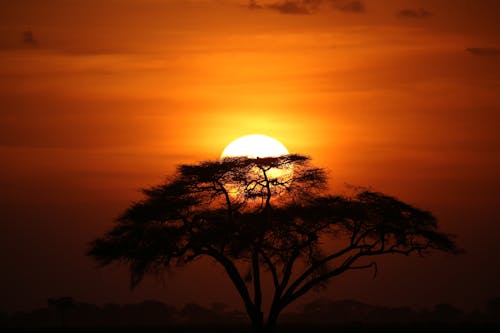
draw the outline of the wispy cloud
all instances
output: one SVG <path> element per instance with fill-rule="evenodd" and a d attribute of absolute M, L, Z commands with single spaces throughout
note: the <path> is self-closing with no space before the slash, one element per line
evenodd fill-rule
<path fill-rule="evenodd" d="M 256 0 L 249 0 L 247 7 L 248 9 L 255 10 L 264 9 L 264 6 L 258 4 Z"/>
<path fill-rule="evenodd" d="M 265 8 L 277 11 L 283 14 L 311 14 L 315 12 L 317 8 L 317 4 L 301 1 L 287 1 L 283 2 L 278 2 L 270 4 L 264 7 Z"/>
<path fill-rule="evenodd" d="M 334 5 L 336 9 L 341 11 L 348 12 L 357 13 L 361 13 L 365 11 L 365 9 L 364 5 L 362 1 L 351 1 L 349 2 L 339 3 L 335 5 Z"/>
<path fill-rule="evenodd" d="M 365 7 L 362 1 L 356 0 L 357 1 L 345 0 L 279 0 L 272 2 L 266 2 L 254 0 L 249 0 L 246 8 L 253 10 L 272 10 L 284 14 L 307 15 L 315 14 L 321 11 L 335 10 L 343 12 L 357 13 L 361 13 L 365 11 Z"/>
<path fill-rule="evenodd" d="M 20 31 L 10 30 L 0 31 L 0 51 L 10 51 L 31 49 L 39 46 L 39 43 L 34 34 L 31 30 Z"/>
<path fill-rule="evenodd" d="M 465 49 L 465 51 L 473 55 L 478 56 L 499 56 L 500 54 L 500 48 L 488 47 L 470 47 Z"/>
<path fill-rule="evenodd" d="M 27 30 L 22 33 L 22 41 L 24 45 L 35 46 L 39 45 L 38 44 L 38 41 L 36 40 L 32 31 L 31 30 Z"/>
<path fill-rule="evenodd" d="M 413 19 L 423 19 L 427 18 L 431 16 L 431 12 L 423 8 L 419 8 L 417 9 L 404 9 L 400 10 L 397 14 L 399 17 Z"/>

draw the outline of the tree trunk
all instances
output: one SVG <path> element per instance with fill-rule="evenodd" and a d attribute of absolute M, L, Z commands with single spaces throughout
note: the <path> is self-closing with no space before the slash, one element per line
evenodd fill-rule
<path fill-rule="evenodd" d="M 265 327 L 265 332 L 268 333 L 274 333 L 276 330 L 277 324 L 276 326 L 276 321 L 272 322 L 268 321 Z"/>
<path fill-rule="evenodd" d="M 264 327 L 265 327 L 264 323 L 264 319 L 263 314 L 261 311 L 256 311 L 251 317 L 250 315 L 252 322 L 252 332 L 256 333 L 260 333 L 264 332 Z"/>
<path fill-rule="evenodd" d="M 262 322 L 258 323 L 252 323 L 252 332 L 255 333 L 274 333 L 276 329 L 276 323 L 269 323 L 269 322 L 265 324 Z"/>
<path fill-rule="evenodd" d="M 272 333 L 276 330 L 277 325 L 277 321 L 279 314 L 279 312 L 275 311 L 271 311 L 271 313 L 270 313 L 266 323 L 266 328 L 265 332 Z"/>
<path fill-rule="evenodd" d="M 268 318 L 267 322 L 265 322 L 263 317 L 263 313 L 261 311 L 260 315 L 254 316 L 252 318 L 252 324 L 251 328 L 253 333 L 273 333 L 276 331 L 278 314 L 273 315 Z"/>
<path fill-rule="evenodd" d="M 253 333 L 264 333 L 264 325 L 261 323 L 257 323 L 253 322 L 251 328 Z"/>

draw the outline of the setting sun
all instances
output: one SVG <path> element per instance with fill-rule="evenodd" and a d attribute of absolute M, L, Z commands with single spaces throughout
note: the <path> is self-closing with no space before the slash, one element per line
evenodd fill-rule
<path fill-rule="evenodd" d="M 223 151 L 221 155 L 221 158 L 229 157 L 244 156 L 251 158 L 262 157 L 275 157 L 288 154 L 289 153 L 286 147 L 279 141 L 269 136 L 256 134 L 241 137 L 231 142 Z"/>
<path fill-rule="evenodd" d="M 3 266 L 0 293 L 0 327 L 35 331 L 41 328 L 120 330 L 121 326 L 204 333 L 208 330 L 277 333 L 298 330 L 322 333 L 341 327 L 347 331 L 403 328 L 412 332 L 420 328 L 476 331 L 473 322 L 500 327 L 500 244 L 500 0 L 102 0 L 0 1 L 0 212 L 0 250 Z M 438 250 L 420 240 L 448 240 L 448 233 L 467 254 L 454 257 L 441 254 L 422 261 L 417 254 Z M 409 259 L 380 257 L 375 249 L 391 250 L 394 241 L 412 247 Z M 93 268 L 100 259 L 118 259 L 117 266 L 104 273 Z M 97 242 L 108 257 L 88 256 L 89 247 Z M 347 244 L 349 249 L 328 263 L 324 260 Z M 439 224 L 445 234 L 424 234 Z M 117 237 L 109 249 L 97 241 Z M 279 316 L 285 326 L 273 330 Z M 370 251 L 373 256 L 353 262 Z M 331 276 L 333 288 L 324 290 Z M 145 275 L 140 287 L 130 290 Z"/>
<path fill-rule="evenodd" d="M 226 146 L 221 155 L 221 158 L 234 157 L 262 158 L 267 157 L 276 157 L 289 154 L 287 148 L 279 141 L 269 136 L 258 134 L 253 134 L 238 138 Z M 271 168 L 266 176 L 283 181 L 290 180 L 293 175 L 293 167 L 291 165 L 285 168 Z M 252 177 L 260 178 L 260 171 L 256 168 Z M 233 188 L 230 193 L 234 194 L 239 193 L 238 189 Z"/>

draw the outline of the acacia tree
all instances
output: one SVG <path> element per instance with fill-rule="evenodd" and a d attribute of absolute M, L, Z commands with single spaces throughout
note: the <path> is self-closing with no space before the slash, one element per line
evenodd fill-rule
<path fill-rule="evenodd" d="M 255 331 L 273 331 L 281 312 L 291 303 L 314 288 L 325 285 L 332 278 L 350 270 L 377 268 L 372 258 L 386 254 L 423 255 L 432 249 L 456 253 L 458 248 L 449 235 L 439 231 L 436 220 L 431 213 L 416 208 L 393 197 L 367 190 L 360 190 L 349 196 L 332 195 L 328 193 L 324 170 L 310 166 L 308 157 L 293 154 L 278 157 L 262 158 L 239 157 L 179 166 L 175 174 L 163 184 L 144 190 L 145 199 L 131 205 L 117 221 L 114 227 L 102 237 L 92 241 L 88 254 L 102 265 L 123 261 L 130 267 L 132 287 L 136 286 L 146 273 L 159 274 L 173 263 L 181 266 L 203 256 L 212 258 L 222 266 L 239 294 Z M 267 316 L 263 312 L 262 277 L 268 273 L 275 291 L 269 300 Z"/>

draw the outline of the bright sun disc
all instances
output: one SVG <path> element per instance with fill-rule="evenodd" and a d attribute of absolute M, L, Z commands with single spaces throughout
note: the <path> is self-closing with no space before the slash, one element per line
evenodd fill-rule
<path fill-rule="evenodd" d="M 288 150 L 282 143 L 275 139 L 265 135 L 255 134 L 241 137 L 231 142 L 223 151 L 220 158 L 243 156 L 251 158 L 275 157 L 289 154 Z"/>
<path fill-rule="evenodd" d="M 258 134 L 254 134 L 241 137 L 231 142 L 223 151 L 221 155 L 222 159 L 232 157 L 265 158 L 268 157 L 277 157 L 290 154 L 287 149 L 280 141 L 268 136 Z M 270 180 L 277 179 L 283 183 L 289 182 L 293 176 L 293 165 L 288 165 L 280 168 L 272 168 L 267 171 L 266 175 Z M 241 193 L 239 187 L 230 187 L 229 194 L 236 196 Z M 250 173 L 250 177 L 254 177 L 257 179 L 261 177 L 261 171 L 254 167 L 254 171 Z M 278 194 L 283 188 L 276 187 L 274 189 Z"/>

